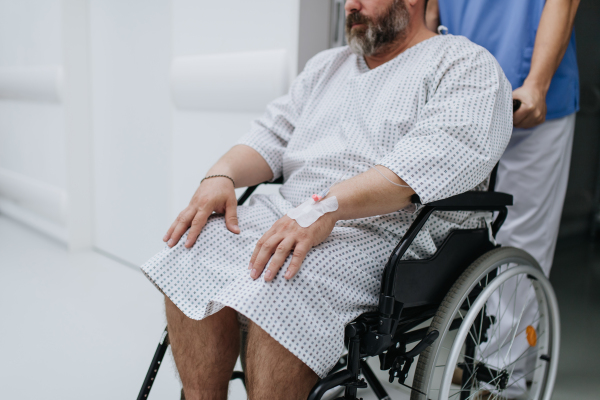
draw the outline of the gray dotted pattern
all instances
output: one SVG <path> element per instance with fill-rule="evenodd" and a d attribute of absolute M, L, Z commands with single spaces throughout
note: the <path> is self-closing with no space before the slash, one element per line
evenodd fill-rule
<path fill-rule="evenodd" d="M 323 378 L 334 365 L 343 351 L 344 326 L 363 313 L 376 309 L 382 271 L 389 255 L 417 214 L 404 210 L 385 215 L 339 222 L 327 240 L 310 251 L 299 273 L 290 282 L 282 278 L 290 258 L 272 282 L 251 279 L 247 267 L 256 242 L 286 212 L 328 186 L 356 161 L 384 165 L 406 181 L 426 203 L 466 191 L 486 189 L 489 174 L 510 140 L 512 121 L 511 87 L 494 58 L 485 50 L 462 37 L 447 35 L 432 38 L 413 46 L 394 59 L 370 71 L 363 58 L 357 57 L 346 47 L 325 51 L 314 57 L 294 82 L 288 94 L 270 103 L 263 117 L 253 123 L 251 129 L 239 142 L 257 150 L 272 168 L 275 178 L 283 175 L 285 182 L 278 195 L 253 195 L 247 205 L 237 208 L 241 233 L 237 236 L 226 229 L 222 216 L 212 215 L 192 249 L 183 247 L 187 234 L 172 248 L 167 247 L 141 267 L 147 277 L 191 319 L 202 319 L 227 306 L 234 308 L 243 319 L 251 319 Z M 464 212 L 434 214 L 406 254 L 405 258 L 423 258 L 432 255 L 450 229 L 482 227 L 482 220 Z M 365 167 L 356 167 L 354 174 L 365 171 Z"/>

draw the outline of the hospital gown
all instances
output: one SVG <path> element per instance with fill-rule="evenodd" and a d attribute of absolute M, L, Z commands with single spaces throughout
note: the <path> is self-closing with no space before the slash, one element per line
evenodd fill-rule
<path fill-rule="evenodd" d="M 141 267 L 145 274 L 189 318 L 200 320 L 227 306 L 258 325 L 323 378 L 337 361 L 344 349 L 344 326 L 362 314 L 376 309 L 382 272 L 389 255 L 416 216 L 415 212 L 405 210 L 367 218 L 339 221 L 328 238 L 309 252 L 298 274 L 288 282 L 283 277 L 291 256 L 272 282 L 251 279 L 247 267 L 256 242 L 285 213 L 330 185 L 357 161 L 383 165 L 401 177 L 426 203 L 471 190 L 485 190 L 489 175 L 510 139 L 512 120 L 511 87 L 494 58 L 485 50 L 462 37 L 448 35 L 434 37 L 416 44 L 385 64 L 370 70 L 362 57 L 357 57 L 345 46 L 317 54 L 294 81 L 288 94 L 272 102 L 263 117 L 255 121 L 239 142 L 258 151 L 272 169 L 275 178 L 285 178 L 279 195 L 253 195 L 247 205 L 238 207 L 240 235 L 226 230 L 223 216 L 212 215 L 192 249 L 184 248 L 185 236 L 172 248 L 167 247 Z M 406 253 L 406 258 L 423 258 L 432 255 L 451 229 L 481 227 L 482 221 L 466 212 L 434 214 Z M 357 166 L 352 170 L 354 175 L 367 170 Z"/>

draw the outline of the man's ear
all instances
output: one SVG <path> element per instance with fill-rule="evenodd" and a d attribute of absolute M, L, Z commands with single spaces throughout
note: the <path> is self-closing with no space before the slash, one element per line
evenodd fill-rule
<path fill-rule="evenodd" d="M 423 0 L 405 0 L 407 4 L 407 6 L 411 7 L 415 7 L 416 5 L 422 1 Z"/>

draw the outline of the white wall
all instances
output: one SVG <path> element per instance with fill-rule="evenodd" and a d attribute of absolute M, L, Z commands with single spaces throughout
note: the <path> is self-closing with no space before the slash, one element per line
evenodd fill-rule
<path fill-rule="evenodd" d="M 66 243 L 73 249 L 92 247 L 133 264 L 140 265 L 163 246 L 161 238 L 177 213 L 186 205 L 208 168 L 248 130 L 250 122 L 262 113 L 249 94 L 259 89 L 245 83 L 255 83 L 257 74 L 262 74 L 270 89 L 265 91 L 261 103 L 284 93 L 307 57 L 327 46 L 328 5 L 318 4 L 318 0 L 270 0 L 217 2 L 204 0 L 0 0 L 0 212 L 30 224 Z M 242 54 L 239 59 L 260 59 L 256 52 L 274 53 L 273 86 L 269 81 L 271 73 L 257 63 L 252 71 L 244 61 L 238 61 L 235 67 L 245 75 L 232 85 L 224 74 L 221 81 L 230 88 L 226 96 L 218 90 L 200 90 L 195 95 L 203 99 L 185 108 L 173 101 L 178 79 L 177 64 L 187 59 L 228 54 Z M 219 107 L 204 107 L 220 96 Z"/>
<path fill-rule="evenodd" d="M 299 0 L 279 0 L 212 2 L 202 2 L 191 0 L 173 0 L 173 54 L 175 58 L 184 56 L 244 52 L 279 49 L 285 49 L 288 57 L 288 74 L 292 77 L 296 75 L 297 35 Z M 197 187 L 199 181 L 214 162 L 249 128 L 250 122 L 261 114 L 260 112 L 207 112 L 203 110 L 190 111 L 174 109 L 173 118 L 173 199 L 171 215 L 175 216 L 188 202 Z"/>
<path fill-rule="evenodd" d="M 53 101 L 30 99 L 21 99 L 18 92 L 8 95 L 0 84 L 0 168 L 11 171 L 66 190 L 65 170 L 64 129 L 62 107 L 58 101 Z M 0 6 L 0 77 L 9 72 L 20 71 L 31 77 L 37 75 L 33 67 L 48 66 L 59 67 L 62 63 L 61 30 L 61 15 L 60 0 L 50 0 L 42 2 L 33 0 L 14 1 L 2 0 Z"/>
<path fill-rule="evenodd" d="M 171 110 L 168 79 L 171 59 L 171 5 L 169 0 L 142 0 L 132 1 L 110 0 L 91 0 L 92 98 L 93 109 L 94 207 L 94 241 L 97 248 L 132 263 L 139 264 L 161 247 L 159 242 L 167 225 L 170 196 L 171 154 Z"/>
<path fill-rule="evenodd" d="M 63 108 L 59 98 L 62 62 L 61 19 L 61 0 L 38 1 L 34 0 L 22 0 L 18 1 L 2 0 L 0 4 L 0 212 L 23 217 L 33 223 L 39 222 L 38 226 L 66 239 L 66 217 L 65 212 L 67 197 L 66 158 Z M 46 205 L 40 197 L 46 197 L 54 207 Z"/>
<path fill-rule="evenodd" d="M 195 110 L 180 110 L 172 105 L 169 81 L 172 62 L 179 57 L 261 50 L 286 49 L 294 59 L 296 50 L 296 33 L 297 0 L 244 1 L 220 2 L 172 0 L 137 1 L 91 0 L 92 98 L 93 102 L 95 245 L 99 249 L 135 264 L 142 263 L 162 247 L 161 239 L 172 220 L 187 203 L 207 169 L 247 130 L 250 122 L 259 113 Z M 292 75 L 297 72 L 291 67 L 287 74 Z"/>

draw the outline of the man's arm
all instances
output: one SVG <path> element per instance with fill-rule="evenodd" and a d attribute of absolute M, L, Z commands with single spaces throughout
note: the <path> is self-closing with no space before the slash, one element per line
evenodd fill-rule
<path fill-rule="evenodd" d="M 545 121 L 546 111 L 546 95 L 553 77 L 565 53 L 569 43 L 576 13 L 580 0 L 547 0 L 542 13 L 536 37 L 530 71 L 522 86 L 513 91 L 513 98 L 521 101 L 522 105 L 514 115 L 513 123 L 516 128 L 531 128 Z"/>
<path fill-rule="evenodd" d="M 188 206 L 180 213 L 167 232 L 163 239 L 171 248 L 175 245 L 186 231 L 190 228 L 185 245 L 188 248 L 192 247 L 210 215 L 214 212 L 225 215 L 226 226 L 232 233 L 239 233 L 237 214 L 237 201 L 232 181 L 226 178 L 219 177 L 205 180 L 197 189 Z M 206 176 L 215 175 L 226 175 L 232 178 L 235 182 L 236 187 L 243 187 L 255 185 L 273 179 L 273 173 L 265 160 L 257 151 L 246 145 L 237 145 L 228 151 L 208 172 Z"/>
<path fill-rule="evenodd" d="M 331 233 L 337 221 L 387 214 L 401 209 L 409 205 L 411 195 L 415 193 L 410 187 L 401 187 L 391 184 L 376 171 L 371 169 L 365 172 L 334 186 L 330 191 L 327 197 L 336 196 L 339 205 L 338 210 L 325 214 L 307 228 L 303 228 L 287 216 L 279 219 L 259 241 L 256 246 L 250 261 L 251 276 L 254 280 L 259 277 L 271 258 L 265 277 L 266 282 L 272 280 L 283 265 L 289 254 L 293 251 L 292 259 L 285 274 L 285 279 L 291 279 L 298 271 L 309 250 L 324 241 Z M 392 181 L 400 185 L 407 184 L 391 170 L 378 164 L 376 168 Z"/>
<path fill-rule="evenodd" d="M 415 192 L 400 178 L 391 170 L 381 165 L 377 165 L 376 168 L 392 182 L 406 187 L 395 186 L 389 182 L 376 171 L 372 169 L 344 181 L 333 187 L 327 197 L 336 196 L 339 206 L 337 211 L 331 213 L 331 217 L 336 221 L 363 218 L 378 215 L 383 215 L 400 210 L 411 204 L 410 199 Z"/>
<path fill-rule="evenodd" d="M 219 159 L 215 165 L 207 172 L 207 176 L 218 174 L 224 174 L 233 178 L 237 187 L 246 187 L 256 185 L 269 180 L 273 179 L 273 172 L 263 157 L 254 149 L 246 145 L 241 144 L 233 147 Z"/>

